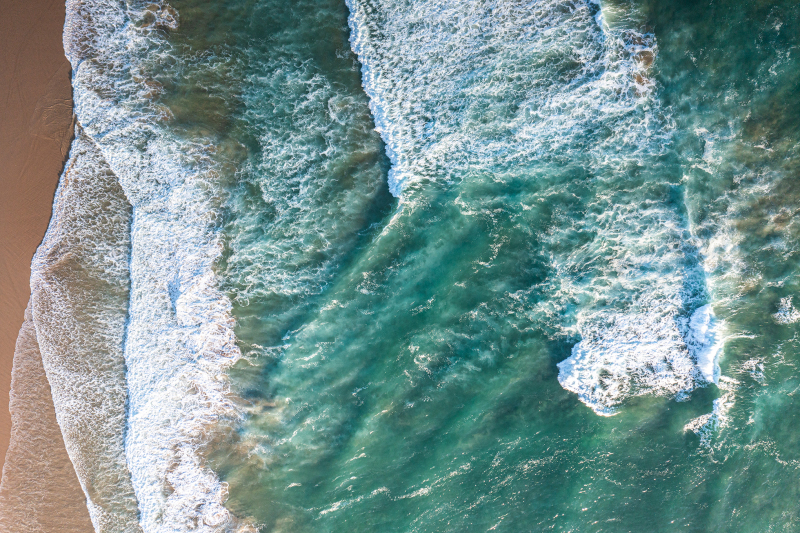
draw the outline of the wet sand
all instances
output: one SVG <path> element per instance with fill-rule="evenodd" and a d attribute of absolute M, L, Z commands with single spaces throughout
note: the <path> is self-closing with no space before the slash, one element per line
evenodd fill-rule
<path fill-rule="evenodd" d="M 14 424 L 0 491 L 0 533 L 89 533 L 93 531 L 84 495 L 66 449 L 56 418 L 49 384 L 46 376 L 31 314 L 28 308 L 16 345 L 11 396 L 11 407 Z"/>
<path fill-rule="evenodd" d="M 0 21 L 0 107 L 0 189 L 0 405 L 0 462 L 4 461 L 10 438 L 11 422 L 8 407 L 14 349 L 29 297 L 30 262 L 45 233 L 50 217 L 54 193 L 67 154 L 72 133 L 72 107 L 69 64 L 64 55 L 62 37 L 65 14 L 65 0 L 0 0 L 3 14 Z"/>

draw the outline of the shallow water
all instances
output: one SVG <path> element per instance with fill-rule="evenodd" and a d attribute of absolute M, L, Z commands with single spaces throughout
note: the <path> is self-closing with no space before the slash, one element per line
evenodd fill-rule
<path fill-rule="evenodd" d="M 176 1 L 170 5 L 95 1 L 72 5 L 65 40 L 74 69 L 77 120 L 130 206 L 130 246 L 108 274 L 131 280 L 121 349 L 126 391 L 109 408 L 125 411 L 124 455 L 143 531 L 375 531 L 766 531 L 795 528 L 797 495 L 792 487 L 799 452 L 793 429 L 797 357 L 796 204 L 799 8 L 793 3 L 583 1 L 272 0 Z M 56 410 L 72 461 L 106 451 L 70 448 L 67 412 L 52 380 Z M 119 516 L 133 515 L 118 501 Z"/>
<path fill-rule="evenodd" d="M 12 419 L 12 432 L 8 454 L 4 464 L 3 477 L 0 489 L 0 531 L 11 533 L 22 530 L 34 533 L 44 533 L 50 531 L 63 531 L 67 533 L 90 533 L 93 528 L 78 478 L 66 450 L 60 427 L 56 419 L 50 387 L 42 362 L 32 315 L 28 307 L 16 345 L 9 408 Z"/>

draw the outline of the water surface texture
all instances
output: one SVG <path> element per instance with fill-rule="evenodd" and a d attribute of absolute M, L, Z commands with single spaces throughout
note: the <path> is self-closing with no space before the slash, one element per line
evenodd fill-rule
<path fill-rule="evenodd" d="M 32 318 L 64 440 L 98 531 L 308 532 L 637 531 L 791 531 L 799 528 L 795 394 L 800 384 L 798 249 L 800 114 L 800 8 L 795 2 L 578 0 L 176 0 L 169 4 L 93 0 L 70 3 L 65 41 L 73 72 L 78 133 L 54 208 L 56 217 L 34 265 Z M 74 243 L 58 225 L 68 223 L 86 229 Z M 72 364 L 90 358 L 105 370 L 94 374 Z"/>

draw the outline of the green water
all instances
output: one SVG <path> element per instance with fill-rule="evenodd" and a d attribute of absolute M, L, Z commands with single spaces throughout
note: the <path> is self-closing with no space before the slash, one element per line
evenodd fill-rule
<path fill-rule="evenodd" d="M 345 1 L 257 0 L 204 3 L 180 0 L 181 29 L 170 40 L 201 65 L 214 55 L 203 84 L 189 75 L 165 86 L 165 100 L 183 134 L 217 136 L 225 166 L 224 258 L 216 269 L 234 305 L 237 338 L 245 357 L 229 374 L 245 418 L 228 423 L 208 450 L 209 464 L 229 486 L 228 508 L 238 517 L 252 517 L 267 531 L 786 531 L 798 530 L 796 474 L 800 444 L 795 434 L 798 349 L 797 320 L 787 299 L 797 293 L 797 199 L 800 9 L 794 2 L 683 1 L 603 4 L 613 35 L 602 37 L 595 22 L 598 6 L 582 2 L 498 3 L 459 3 L 355 2 L 374 21 L 364 53 L 379 81 L 370 97 L 383 100 L 378 135 L 352 45 Z M 625 382 L 625 390 L 602 417 L 559 383 L 559 366 L 583 338 L 624 358 L 627 348 L 615 348 L 618 334 L 681 327 L 704 304 L 711 304 L 725 340 L 718 386 L 690 377 L 654 383 L 647 368 L 628 381 L 612 369 L 597 391 Z M 655 59 L 650 68 L 608 43 L 640 47 L 643 36 L 654 39 Z M 429 40 L 455 56 L 432 61 Z M 655 339 L 683 349 L 671 329 Z M 652 84 L 648 90 L 633 86 L 637 72 Z M 494 33 L 485 23 L 493 17 L 505 24 Z M 604 72 L 621 72 L 602 85 Z"/>

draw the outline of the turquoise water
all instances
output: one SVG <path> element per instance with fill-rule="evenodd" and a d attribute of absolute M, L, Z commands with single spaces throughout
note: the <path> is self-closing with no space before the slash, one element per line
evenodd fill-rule
<path fill-rule="evenodd" d="M 535 531 L 793 531 L 798 529 L 796 478 L 800 449 L 794 430 L 799 373 L 797 251 L 800 247 L 798 165 L 800 94 L 800 8 L 794 2 L 571 0 L 504 1 L 422 0 L 177 0 L 170 5 L 96 0 L 71 12 L 89 28 L 68 52 L 73 63 L 78 122 L 131 205 L 128 314 L 123 348 L 127 388 L 124 453 L 142 531 L 406 531 L 410 532 Z M 97 447 L 94 433 L 80 449 L 88 457 Z M 118 513 L 132 521 L 129 500 Z"/>
<path fill-rule="evenodd" d="M 313 198 L 339 179 L 343 198 L 357 171 L 316 164 L 306 150 L 333 146 L 342 125 L 310 106 L 337 74 L 337 94 L 355 95 L 351 128 L 367 117 L 350 56 L 325 65 L 313 37 L 324 13 L 330 50 L 343 50 L 348 34 L 345 6 L 296 3 L 292 8 L 258 4 L 251 18 L 267 22 L 249 36 L 269 73 L 246 89 L 247 121 L 268 128 L 238 190 L 227 270 L 238 320 L 237 336 L 250 353 L 232 372 L 232 382 L 247 404 L 247 418 L 213 455 L 216 472 L 230 484 L 229 509 L 278 531 L 480 531 L 680 531 L 792 529 L 795 517 L 790 401 L 794 326 L 772 316 L 792 292 L 791 162 L 797 134 L 789 107 L 795 99 L 790 26 L 798 22 L 796 7 L 749 8 L 739 5 L 604 5 L 606 30 L 597 24 L 598 7 L 590 3 L 477 4 L 352 2 L 354 46 L 365 68 L 365 86 L 393 167 L 385 178 L 399 202 L 377 194 L 358 210 L 376 214 L 356 221 L 336 212 L 337 200 L 319 217 Z M 698 372 L 687 322 L 706 303 L 714 310 L 717 342 L 726 339 L 716 386 Z M 599 417 L 559 384 L 559 365 L 583 341 L 590 359 L 574 386 L 597 411 L 614 417 Z M 273 62 L 290 53 L 300 75 L 320 80 L 296 92 Z M 293 206 L 291 226 L 327 245 L 300 243 L 281 223 L 285 203 Z M 292 124 L 254 117 L 278 102 L 292 109 Z M 270 204 L 256 214 L 243 200 Z M 275 144 L 273 126 L 291 146 Z M 376 178 L 386 167 L 373 155 Z"/>

